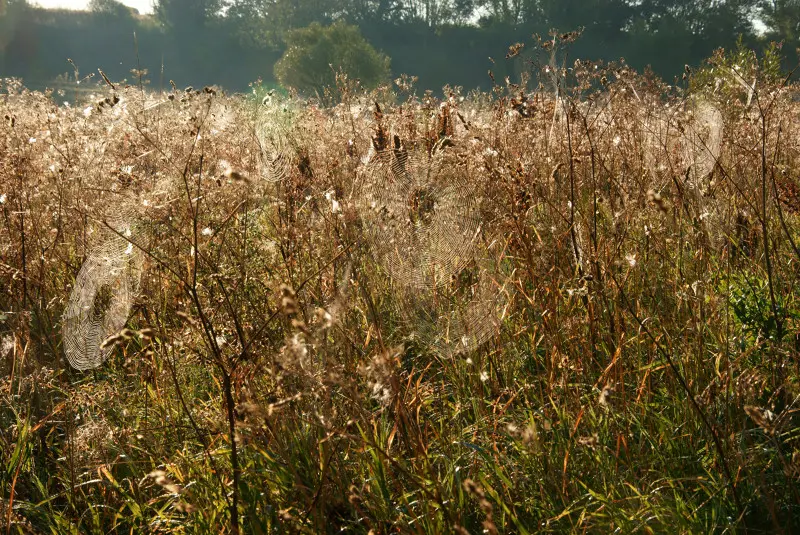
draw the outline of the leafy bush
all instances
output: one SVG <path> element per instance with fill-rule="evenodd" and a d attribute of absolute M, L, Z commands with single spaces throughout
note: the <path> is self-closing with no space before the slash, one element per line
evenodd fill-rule
<path fill-rule="evenodd" d="M 772 84 L 780 84 L 784 75 L 781 70 L 781 47 L 774 43 L 764 48 L 763 57 L 758 57 L 756 52 L 746 47 L 740 37 L 733 50 L 719 49 L 705 61 L 703 66 L 693 73 L 689 79 L 689 87 L 692 92 L 703 95 L 714 101 L 724 102 L 727 98 L 736 98 L 749 105 L 752 100 L 756 86 L 763 83 Z"/>
<path fill-rule="evenodd" d="M 373 88 L 388 79 L 390 71 L 390 59 L 371 46 L 363 37 L 357 27 L 340 22 L 327 26 L 315 23 L 307 27 L 289 31 L 285 38 L 287 49 L 283 56 L 274 67 L 275 76 L 281 85 L 295 89 L 303 93 L 322 93 L 325 87 L 335 86 L 337 72 L 343 72 L 351 78 L 358 78 L 365 87 Z"/>

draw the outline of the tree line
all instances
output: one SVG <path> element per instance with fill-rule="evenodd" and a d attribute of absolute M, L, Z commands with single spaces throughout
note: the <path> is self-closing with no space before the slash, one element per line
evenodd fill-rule
<path fill-rule="evenodd" d="M 293 30 L 342 21 L 354 25 L 374 48 L 391 58 L 391 76 L 404 73 L 418 77 L 418 88 L 439 90 L 444 84 L 488 88 L 492 83 L 486 71 L 493 70 L 496 77 L 515 76 L 525 67 L 525 54 L 505 61 L 505 51 L 516 42 L 530 42 L 533 34 L 545 35 L 552 29 L 568 31 L 583 27 L 583 33 L 570 54 L 583 59 L 617 60 L 622 57 L 636 69 L 649 68 L 669 80 L 681 73 L 685 65 L 697 65 L 719 47 L 732 48 L 738 40 L 757 49 L 772 41 L 781 41 L 788 67 L 797 61 L 796 45 L 800 44 L 800 0 L 155 0 L 153 15 L 143 16 L 114 0 L 92 0 L 88 11 L 45 10 L 30 6 L 26 0 L 0 0 L 0 76 L 21 76 L 35 85 L 58 76 L 80 75 L 66 59 L 89 72 L 101 67 L 113 77 L 130 79 L 133 68 L 140 76 L 146 68 L 148 83 L 166 85 L 172 78 L 180 84 L 216 84 L 241 92 L 255 78 L 274 83 L 274 66 L 286 50 L 287 35 Z"/>

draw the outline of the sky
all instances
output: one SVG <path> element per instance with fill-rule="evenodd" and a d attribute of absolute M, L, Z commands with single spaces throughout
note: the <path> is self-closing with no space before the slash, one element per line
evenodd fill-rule
<path fill-rule="evenodd" d="M 81 10 L 85 10 L 90 0 L 30 0 L 30 3 L 39 5 L 45 8 L 63 8 Z M 152 0 L 121 0 L 121 3 L 134 8 L 138 9 L 141 14 L 152 13 Z"/>

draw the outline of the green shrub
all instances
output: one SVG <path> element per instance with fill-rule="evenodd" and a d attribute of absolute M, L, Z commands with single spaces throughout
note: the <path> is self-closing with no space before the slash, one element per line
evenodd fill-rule
<path fill-rule="evenodd" d="M 334 87 L 337 73 L 341 71 L 351 78 L 358 78 L 364 87 L 373 88 L 388 79 L 390 71 L 390 59 L 371 46 L 363 37 L 356 26 L 338 22 L 326 27 L 316 23 L 307 27 L 289 31 L 284 38 L 288 49 L 274 67 L 276 79 L 285 87 L 295 89 L 304 94 L 322 93 L 325 87 Z"/>
<path fill-rule="evenodd" d="M 760 58 L 754 50 L 747 48 L 740 36 L 735 48 L 729 50 L 719 49 L 705 61 L 704 65 L 692 74 L 689 80 L 689 89 L 696 94 L 701 94 L 710 99 L 722 102 L 731 97 L 749 105 L 757 87 L 763 84 L 780 84 L 785 76 L 781 69 L 781 50 L 779 45 L 772 43 L 766 46 Z"/>

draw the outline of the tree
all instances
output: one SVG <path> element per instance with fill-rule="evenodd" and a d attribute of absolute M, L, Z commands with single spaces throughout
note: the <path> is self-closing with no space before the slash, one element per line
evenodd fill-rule
<path fill-rule="evenodd" d="M 582 38 L 600 44 L 606 44 L 622 37 L 624 29 L 634 15 L 634 6 L 626 0 L 541 0 L 539 4 L 541 16 L 549 28 L 555 28 L 562 32 L 570 31 L 583 27 L 585 30 Z"/>
<path fill-rule="evenodd" d="M 189 34 L 204 27 L 221 12 L 223 5 L 223 0 L 157 0 L 155 6 L 155 14 L 162 24 L 176 34 Z"/>
<path fill-rule="evenodd" d="M 88 5 L 89 11 L 94 13 L 114 16 L 118 17 L 130 15 L 132 10 L 117 0 L 90 0 Z"/>
<path fill-rule="evenodd" d="M 282 45 L 284 33 L 289 30 L 308 26 L 313 23 L 329 24 L 347 12 L 346 0 L 227 0 L 225 16 L 227 22 L 232 25 L 232 32 L 240 42 L 246 46 L 258 48 L 278 48 Z"/>
<path fill-rule="evenodd" d="M 658 73 L 678 73 L 682 64 L 697 65 L 719 47 L 732 48 L 741 35 L 747 40 L 753 36 L 753 17 L 757 0 L 729 0 L 725 2 L 714 0 L 645 0 L 636 6 L 635 22 L 627 29 L 631 45 L 626 56 L 634 64 L 650 63 Z"/>
<path fill-rule="evenodd" d="M 90 0 L 88 7 L 90 11 L 97 17 L 104 21 L 112 23 L 121 23 L 130 25 L 133 21 L 133 10 L 116 0 Z"/>
<path fill-rule="evenodd" d="M 494 24 L 505 26 L 514 26 L 525 23 L 532 22 L 541 22 L 541 12 L 538 0 L 477 0 L 483 14 L 480 21 L 482 26 L 490 26 Z"/>
<path fill-rule="evenodd" d="M 760 13 L 763 23 L 767 26 L 768 30 L 767 34 L 769 38 L 783 40 L 793 48 L 800 43 L 800 0 L 765 0 L 760 7 Z"/>
<path fill-rule="evenodd" d="M 245 47 L 257 49 L 275 49 L 281 44 L 281 32 L 285 29 L 277 19 L 276 12 L 278 11 L 276 2 L 272 0 L 233 0 L 229 3 L 225 16 L 226 22 L 231 26 L 231 34 Z"/>
<path fill-rule="evenodd" d="M 407 9 L 405 0 L 343 0 L 344 14 L 349 21 L 359 24 L 375 24 L 396 23 L 402 20 Z"/>
<path fill-rule="evenodd" d="M 437 28 L 447 24 L 456 23 L 468 19 L 472 14 L 473 6 L 472 2 L 460 0 L 405 0 L 404 5 L 406 18 L 411 21 L 422 22 L 427 26 L 433 28 Z"/>
<path fill-rule="evenodd" d="M 30 22 L 32 9 L 27 0 L 0 0 L 0 75 L 5 75 L 6 55 L 7 49 L 9 45 L 17 36 L 25 31 L 25 26 Z"/>
<path fill-rule="evenodd" d="M 735 42 L 739 34 L 752 32 L 752 21 L 758 0 L 729 0 L 722 2 L 715 0 L 644 0 L 636 6 L 637 19 L 642 20 L 651 31 L 658 31 L 663 27 L 671 27 L 673 23 L 684 26 L 687 34 L 708 39 L 718 39 L 724 35 L 731 43 Z"/>
<path fill-rule="evenodd" d="M 312 23 L 309 27 L 292 30 L 286 33 L 285 38 L 287 49 L 283 56 L 274 67 L 275 76 L 282 86 L 293 88 L 305 94 L 322 93 L 326 87 L 334 87 L 336 72 L 343 71 L 350 79 L 358 78 L 364 87 L 373 88 L 388 79 L 390 72 L 390 59 L 373 48 L 363 37 L 357 27 L 340 21 L 328 26 Z"/>

